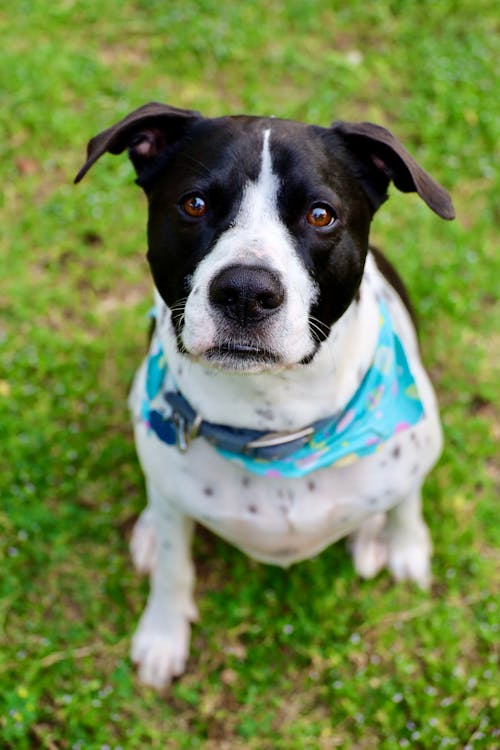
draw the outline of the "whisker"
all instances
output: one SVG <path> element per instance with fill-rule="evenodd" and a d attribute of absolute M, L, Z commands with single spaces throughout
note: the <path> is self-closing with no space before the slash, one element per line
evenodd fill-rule
<path fill-rule="evenodd" d="M 174 303 L 170 309 L 172 314 L 173 316 L 181 310 L 184 310 L 185 305 L 188 299 L 188 295 L 179 299 Z"/>
<path fill-rule="evenodd" d="M 328 338 L 330 331 L 329 327 L 321 321 L 313 316 L 309 316 L 309 326 L 314 340 L 319 344 Z"/>
<path fill-rule="evenodd" d="M 310 315 L 309 320 L 310 324 L 314 324 L 317 330 L 321 332 L 327 338 L 330 332 L 330 327 L 319 319 L 314 316 Z"/>
<path fill-rule="evenodd" d="M 326 341 L 331 331 L 330 327 L 314 316 L 309 316 L 309 324 L 313 341 L 319 346 Z M 336 366 L 334 353 L 331 347 L 327 347 L 328 356 L 332 364 L 334 370 Z"/>
<path fill-rule="evenodd" d="M 184 325 L 185 321 L 185 304 L 188 298 L 187 296 L 181 298 L 174 303 L 171 308 L 171 321 L 178 335 L 179 335 L 181 330 Z"/>

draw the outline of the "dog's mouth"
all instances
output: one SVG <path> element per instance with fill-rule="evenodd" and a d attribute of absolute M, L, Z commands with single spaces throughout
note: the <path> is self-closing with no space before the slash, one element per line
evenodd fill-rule
<path fill-rule="evenodd" d="M 222 369 L 237 370 L 254 370 L 267 369 L 278 364 L 282 361 L 280 356 L 276 353 L 270 350 L 253 344 L 243 343 L 231 343 L 227 342 L 210 348 L 203 353 L 203 357 L 211 364 Z"/>

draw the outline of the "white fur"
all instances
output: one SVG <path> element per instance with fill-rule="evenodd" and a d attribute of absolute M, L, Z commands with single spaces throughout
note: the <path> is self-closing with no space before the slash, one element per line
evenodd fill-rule
<path fill-rule="evenodd" d="M 147 431 L 139 412 L 145 373 L 144 364 L 138 372 L 130 398 L 138 453 L 146 477 L 148 504 L 133 539 L 133 554 L 139 568 L 151 568 L 151 593 L 133 643 L 132 658 L 138 663 L 141 680 L 160 689 L 184 670 L 188 652 L 190 621 L 197 616 L 192 597 L 194 579 L 189 547 L 193 518 L 258 560 L 284 566 L 312 556 L 340 538 L 350 535 L 355 568 L 362 576 L 371 577 L 387 564 L 396 579 L 410 579 L 425 587 L 430 583 L 430 540 L 421 512 L 420 486 L 441 450 L 441 433 L 435 396 L 420 359 L 414 329 L 401 300 L 382 276 L 370 255 L 367 260 L 359 304 L 354 302 L 338 322 L 309 365 L 293 365 L 312 347 L 306 316 L 315 291 L 296 254 L 292 240 L 278 216 L 276 205 L 278 181 L 272 170 L 267 133 L 264 143 L 260 180 L 247 186 L 238 219 L 196 271 L 186 309 L 184 344 L 194 356 L 187 358 L 177 352 L 168 309 L 159 317 L 161 338 L 177 383 L 188 400 L 208 421 L 265 429 L 296 429 L 335 412 L 347 403 L 370 364 L 378 336 L 377 299 L 385 297 L 397 332 L 404 346 L 427 416 L 415 427 L 392 438 L 377 452 L 348 466 L 322 469 L 299 479 L 267 478 L 250 474 L 232 462 L 225 461 L 203 438 L 193 441 L 185 455 Z M 290 365 L 251 374 L 220 371 L 205 364 L 201 355 L 219 336 L 206 298 L 209 282 L 220 269 L 235 262 L 267 263 L 280 274 L 287 293 L 285 308 L 269 334 L 269 342 L 282 351 Z M 157 305 L 165 306 L 157 294 Z"/>

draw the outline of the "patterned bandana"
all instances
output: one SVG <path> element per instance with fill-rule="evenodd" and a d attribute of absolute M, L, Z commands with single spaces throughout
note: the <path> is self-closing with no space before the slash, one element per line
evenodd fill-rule
<path fill-rule="evenodd" d="M 258 440 L 269 433 L 252 430 L 242 430 L 204 422 L 178 391 L 170 372 L 157 336 L 153 337 L 147 364 L 146 386 L 142 404 L 142 416 L 148 427 L 164 442 L 177 445 L 184 450 L 186 446 L 179 439 L 196 424 L 195 436 L 200 435 L 207 439 L 221 455 L 253 473 L 274 477 L 302 477 L 319 468 L 348 465 L 376 451 L 394 435 L 407 429 L 422 420 L 425 414 L 403 347 L 393 328 L 388 309 L 384 302 L 379 302 L 379 336 L 373 361 L 358 389 L 347 405 L 341 412 L 312 424 L 307 436 L 300 440 L 286 438 L 275 448 L 248 449 L 252 440 Z M 176 414 L 176 402 L 182 406 Z"/>

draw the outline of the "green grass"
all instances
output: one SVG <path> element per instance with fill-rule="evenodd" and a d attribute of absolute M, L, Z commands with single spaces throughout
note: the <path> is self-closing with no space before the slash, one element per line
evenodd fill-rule
<path fill-rule="evenodd" d="M 498 623 L 498 521 L 495 513 L 500 471 L 494 460 L 498 429 L 498 233 L 498 180 L 493 158 L 499 112 L 495 54 L 497 8 L 493 0 L 340 2 L 258 0 L 223 4 L 212 0 L 67 0 L 57 3 L 21 0 L 0 10 L 2 92 L 1 124 L 2 216 L 0 242 L 1 577 L 0 746 L 12 750 L 121 750 L 180 748 L 275 750 L 401 748 L 496 748 L 500 742 L 497 663 Z M 413 196 L 393 195 L 374 221 L 373 238 L 401 268 L 420 313 L 424 354 L 439 393 L 446 435 L 445 455 L 425 486 L 426 514 L 435 543 L 434 584 L 430 594 L 392 583 L 386 574 L 369 583 L 357 580 L 342 543 L 287 572 L 256 564 L 207 533 L 199 534 L 195 547 L 201 620 L 195 627 L 188 673 L 162 698 L 137 684 L 128 656 L 129 640 L 148 590 L 132 571 L 126 546 L 131 524 L 145 501 L 126 411 L 126 389 L 144 347 L 150 288 L 145 259 L 145 206 L 125 159 L 106 157 L 78 189 L 71 185 L 89 137 L 146 101 L 154 99 L 214 115 L 229 112 L 273 114 L 325 125 L 334 119 L 368 119 L 390 127 L 455 199 L 457 222 L 442 223 Z"/>

